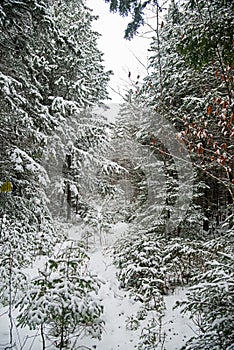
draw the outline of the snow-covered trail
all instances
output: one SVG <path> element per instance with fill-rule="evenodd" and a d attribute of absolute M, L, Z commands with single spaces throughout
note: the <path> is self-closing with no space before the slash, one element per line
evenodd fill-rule
<path fill-rule="evenodd" d="M 119 289 L 119 285 L 116 276 L 116 269 L 111 262 L 111 258 L 107 255 L 103 255 L 102 251 L 99 250 L 92 254 L 90 262 L 90 269 L 99 276 L 100 279 L 104 282 L 100 290 L 99 297 L 104 306 L 104 312 L 103 319 L 105 322 L 104 331 L 102 335 L 102 339 L 99 341 L 97 340 L 83 339 L 80 343 L 94 349 L 101 350 L 115 350 L 134 349 L 137 344 L 138 336 L 139 331 L 130 331 L 126 329 L 126 324 L 128 317 L 134 314 L 138 311 L 140 304 L 131 301 L 128 294 L 124 291 Z"/>
<path fill-rule="evenodd" d="M 99 249 L 91 255 L 90 265 L 90 269 L 98 275 L 100 279 L 104 282 L 100 290 L 99 297 L 104 307 L 104 313 L 103 318 L 105 322 L 104 330 L 101 340 L 91 340 L 87 338 L 80 341 L 80 345 L 88 346 L 90 349 L 105 350 L 132 350 L 137 349 L 142 328 L 146 325 L 147 319 L 141 322 L 140 327 L 136 330 L 128 330 L 126 326 L 129 318 L 136 315 L 140 308 L 141 303 L 132 301 L 129 297 L 129 293 L 119 288 L 119 284 L 116 278 L 116 269 L 112 264 L 110 256 L 104 253 Z M 190 337 L 194 335 L 193 330 L 194 326 L 187 316 L 181 315 L 178 309 L 173 309 L 177 300 L 184 300 L 186 291 L 187 290 L 179 289 L 172 295 L 165 297 L 166 308 L 167 310 L 162 323 L 162 334 L 165 334 L 165 341 L 163 345 L 154 349 L 167 350 L 179 350 Z"/>
<path fill-rule="evenodd" d="M 119 287 L 119 283 L 116 276 L 117 270 L 113 264 L 109 251 L 111 246 L 116 239 L 126 234 L 128 227 L 123 223 L 119 223 L 113 227 L 106 238 L 107 247 L 100 246 L 97 239 L 97 245 L 89 251 L 90 259 L 88 268 L 99 277 L 102 282 L 97 298 L 104 307 L 104 312 L 102 317 L 105 323 L 101 339 L 93 339 L 89 336 L 78 339 L 76 349 L 83 350 L 138 350 L 138 346 L 142 330 L 146 325 L 153 314 L 149 314 L 147 318 L 139 323 L 139 327 L 135 330 L 130 330 L 127 326 L 130 317 L 134 317 L 135 320 L 141 306 L 141 302 L 135 302 L 129 297 L 129 293 Z M 186 290 L 181 289 L 177 289 L 173 295 L 165 297 L 166 308 L 167 310 L 162 322 L 162 334 L 165 334 L 165 342 L 158 347 L 149 348 L 153 350 L 177 350 L 181 349 L 187 339 L 194 335 L 193 330 L 194 326 L 187 316 L 182 316 L 177 308 L 175 311 L 173 308 L 177 300 L 185 300 Z M 41 350 L 42 346 L 39 331 L 31 331 L 26 327 L 22 329 L 14 327 L 15 350 Z M 0 309 L 0 350 L 5 348 L 9 340 L 9 321 L 7 315 L 7 307 Z M 69 237 L 75 239 L 80 239 L 78 232 L 80 231 L 78 226 L 74 226 L 69 229 Z M 47 349 L 53 350 L 57 349 L 51 343 Z M 14 319 L 16 319 L 16 312 L 14 312 Z M 36 272 L 32 270 L 32 274 Z"/>
<path fill-rule="evenodd" d="M 140 326 L 135 330 L 129 330 L 126 326 L 130 317 L 135 317 L 142 304 L 139 302 L 135 302 L 130 298 L 129 293 L 119 288 L 119 283 L 116 276 L 117 270 L 113 264 L 112 259 L 106 248 L 96 246 L 90 254 L 90 261 L 89 266 L 90 270 L 99 276 L 103 283 L 99 293 L 98 298 L 104 306 L 103 320 L 105 321 L 104 329 L 101 340 L 96 339 L 84 338 L 79 341 L 80 345 L 86 346 L 90 349 L 103 350 L 134 350 L 138 348 L 139 341 L 142 329 L 146 324 L 152 314 L 143 321 L 140 322 Z M 157 347 L 153 350 L 179 350 L 185 343 L 188 339 L 194 335 L 194 326 L 186 315 L 181 315 L 178 309 L 173 309 L 177 300 L 184 300 L 186 296 L 186 289 L 177 289 L 174 294 L 165 297 L 166 313 L 162 323 L 162 334 L 165 334 L 165 341 L 163 346 Z M 125 234 L 128 228 L 126 224 L 120 223 L 113 227 L 106 239 L 109 247 L 117 239 Z"/>
<path fill-rule="evenodd" d="M 93 273 L 97 275 L 103 283 L 98 294 L 98 298 L 104 307 L 103 319 L 105 323 L 101 340 L 85 337 L 79 341 L 80 346 L 85 346 L 90 349 L 105 350 L 130 350 L 136 348 L 138 341 L 140 330 L 134 331 L 127 330 L 126 325 L 129 317 L 136 314 L 141 304 L 132 301 L 129 296 L 129 293 L 119 288 L 119 283 L 116 276 L 117 270 L 113 264 L 112 259 L 108 251 L 112 244 L 119 238 L 125 235 L 128 229 L 128 225 L 124 223 L 117 223 L 105 238 L 106 247 L 100 246 L 99 239 L 96 239 L 96 245 L 89 253 L 90 257 L 89 268 Z M 76 238 L 76 233 L 74 229 L 70 233 L 70 237 L 74 239 Z"/>

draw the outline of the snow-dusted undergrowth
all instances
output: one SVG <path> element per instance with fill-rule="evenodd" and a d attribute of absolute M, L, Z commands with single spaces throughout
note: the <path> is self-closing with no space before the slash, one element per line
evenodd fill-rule
<path fill-rule="evenodd" d="M 117 270 L 112 261 L 111 252 L 111 247 L 115 240 L 125 235 L 128 229 L 128 225 L 124 223 L 118 223 L 112 227 L 105 239 L 106 245 L 101 245 L 98 239 L 89 250 L 90 258 L 87 268 L 91 275 L 96 275 L 101 284 L 98 294 L 91 293 L 95 305 L 103 305 L 103 313 L 100 318 L 104 321 L 101 338 L 92 338 L 90 333 L 80 332 L 79 334 L 74 330 L 74 334 L 71 334 L 69 345 L 72 349 L 122 350 L 145 349 L 158 349 L 173 350 L 180 349 L 190 337 L 194 335 L 194 326 L 186 315 L 181 315 L 178 309 L 172 309 L 175 305 L 176 301 L 181 301 L 185 299 L 186 289 L 179 288 L 175 290 L 174 294 L 164 297 L 166 309 L 165 315 L 159 324 L 156 311 L 150 311 L 143 317 L 139 316 L 144 312 L 143 304 L 139 301 L 135 301 L 131 298 L 129 292 L 121 289 L 116 276 Z M 27 326 L 21 328 L 16 326 L 17 322 L 18 310 L 13 310 L 13 329 L 14 349 L 29 350 L 39 350 L 43 348 L 40 326 L 31 331 Z M 6 307 L 1 309 L 0 326 L 0 349 L 6 349 L 9 342 L 9 331 L 8 308 Z M 42 271 L 47 258 L 44 258 L 37 261 L 33 269 L 26 269 L 27 274 L 32 276 L 36 275 L 38 267 Z M 73 226 L 68 229 L 68 235 L 71 240 L 80 240 L 80 228 L 77 226 Z M 46 341 L 46 348 L 53 350 L 57 348 L 52 341 Z M 151 338 L 155 339 L 153 348 L 147 345 L 147 339 Z M 33 307 L 33 303 L 25 313 L 25 318 L 29 317 L 28 313 Z M 34 307 L 36 313 L 35 304 Z"/>

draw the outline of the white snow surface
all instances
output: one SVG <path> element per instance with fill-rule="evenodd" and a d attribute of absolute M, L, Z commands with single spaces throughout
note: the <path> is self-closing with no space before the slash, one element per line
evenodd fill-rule
<path fill-rule="evenodd" d="M 136 349 L 142 329 L 153 314 L 149 314 L 146 320 L 141 323 L 139 329 L 131 331 L 126 329 L 126 325 L 129 317 L 136 315 L 140 308 L 141 302 L 135 302 L 129 297 L 129 293 L 119 288 L 119 284 L 116 278 L 116 269 L 113 265 L 110 257 L 104 252 L 99 250 L 94 252 L 91 257 L 90 264 L 91 270 L 95 271 L 104 282 L 103 286 L 100 290 L 99 297 L 102 301 L 104 305 L 104 313 L 105 329 L 103 333 L 101 341 L 87 339 L 83 339 L 80 343 L 92 349 L 103 350 L 132 350 Z M 181 315 L 178 309 L 173 310 L 176 300 L 185 300 L 186 289 L 176 289 L 175 294 L 165 297 L 167 311 L 163 320 L 163 326 L 162 333 L 165 334 L 165 342 L 163 347 L 157 347 L 157 349 L 174 350 L 180 349 L 190 337 L 194 335 L 194 326 L 188 318 L 188 316 Z"/>
<path fill-rule="evenodd" d="M 99 240 L 90 252 L 90 259 L 89 266 L 90 270 L 97 274 L 102 281 L 102 286 L 96 298 L 101 302 L 104 307 L 104 313 L 102 318 L 105 322 L 101 340 L 83 336 L 77 343 L 77 349 L 84 350 L 133 350 L 137 349 L 140 335 L 144 326 L 146 326 L 148 320 L 153 317 L 153 312 L 149 313 L 145 320 L 141 321 L 137 330 L 129 330 L 126 326 L 130 317 L 135 316 L 141 307 L 141 303 L 133 301 L 130 297 L 128 292 L 120 288 L 116 276 L 117 270 L 112 261 L 110 250 L 111 244 L 126 233 L 128 229 L 128 225 L 124 223 L 117 223 L 110 231 L 105 240 L 106 246 L 102 247 Z M 155 350 L 179 350 L 189 338 L 193 336 L 195 331 L 195 325 L 189 320 L 188 315 L 181 315 L 178 309 L 172 309 L 177 300 L 184 300 L 186 297 L 186 289 L 178 288 L 174 294 L 165 297 L 166 313 L 162 323 L 162 333 L 165 338 L 163 346 L 155 347 Z M 14 327 L 15 349 L 20 350 L 38 350 L 42 349 L 39 332 L 31 331 L 26 328 L 22 329 Z M 9 323 L 7 315 L 7 308 L 0 308 L 0 349 L 4 349 L 9 340 Z M 79 239 L 79 229 L 75 225 L 69 232 L 69 236 L 73 239 Z M 56 349 L 51 343 L 48 349 L 54 350 Z M 13 316 L 16 317 L 15 311 Z"/>

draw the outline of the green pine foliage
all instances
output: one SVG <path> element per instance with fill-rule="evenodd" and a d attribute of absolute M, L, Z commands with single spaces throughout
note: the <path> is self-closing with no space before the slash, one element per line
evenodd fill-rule
<path fill-rule="evenodd" d="M 8 305 L 9 325 L 9 346 L 13 347 L 14 343 L 13 331 L 14 325 L 13 311 L 16 303 L 23 311 L 24 307 L 36 312 L 35 305 L 39 312 L 37 320 L 28 310 L 22 317 L 20 325 L 27 325 L 32 329 L 40 326 L 44 343 L 44 324 L 51 331 L 50 335 L 61 348 L 67 347 L 67 339 L 74 329 L 89 330 L 90 334 L 99 336 L 102 322 L 99 318 L 103 309 L 89 294 L 97 291 L 99 284 L 95 277 L 84 273 L 84 261 L 78 257 L 80 249 L 73 249 L 73 264 L 66 255 L 67 267 L 62 266 L 64 257 L 60 256 L 58 271 L 48 262 L 47 268 L 51 277 L 51 282 L 42 271 L 36 279 L 29 282 L 24 268 L 31 268 L 38 256 L 52 256 L 57 243 L 65 242 L 66 236 L 60 226 L 56 224 L 54 213 L 58 215 L 62 200 L 66 203 L 70 195 L 68 212 L 81 210 L 77 205 L 77 195 L 79 194 L 79 204 L 85 206 L 90 199 L 93 189 L 103 188 L 102 181 L 97 175 L 97 169 L 105 168 L 109 160 L 104 156 L 112 131 L 106 120 L 92 113 L 91 108 L 107 97 L 107 88 L 110 72 L 105 72 L 101 53 L 97 47 L 98 34 L 92 30 L 92 21 L 96 19 L 82 1 L 56 2 L 26 0 L 21 2 L 5 0 L 0 5 L 0 36 L 1 56 L 0 79 L 0 120 L 1 124 L 0 139 L 1 170 L 0 187 L 0 249 L 1 253 L 0 268 L 2 277 L 0 287 L 1 305 Z M 86 167 L 92 164 L 92 178 L 88 181 Z M 57 301 L 55 306 L 47 293 L 52 293 Z M 71 274 L 70 280 L 65 276 L 66 267 Z M 110 186 L 105 191 L 114 192 L 114 188 Z M 77 298 L 70 306 L 73 295 Z M 67 216 L 62 212 L 63 219 Z"/>
<path fill-rule="evenodd" d="M 160 318 L 159 320 L 152 318 L 142 330 L 141 333 L 137 349 L 140 350 L 152 350 L 156 348 L 154 347 L 161 347 L 161 346 L 164 342 L 165 333 L 164 335 L 162 332 L 161 322 Z"/>
<path fill-rule="evenodd" d="M 104 1 L 110 4 L 110 11 L 113 12 L 118 12 L 122 16 L 126 16 L 131 15 L 132 19 L 132 20 L 127 26 L 127 27 L 125 31 L 125 38 L 130 40 L 131 39 L 138 33 L 138 29 L 144 24 L 144 12 L 148 5 L 152 4 L 157 7 L 159 11 L 162 11 L 162 6 L 164 3 L 159 1 L 153 0 L 146 0 L 142 1 L 136 0 L 106 0 Z"/>
<path fill-rule="evenodd" d="M 154 169 L 152 158 L 144 156 L 144 161 L 136 158 L 140 169 L 146 175 L 145 168 L 151 169 L 151 179 L 159 177 L 158 167 L 164 175 L 163 185 L 158 186 L 153 196 L 153 205 L 145 205 L 150 188 L 148 180 L 147 186 L 143 187 L 144 175 L 142 179 L 140 196 L 136 198 L 135 214 L 131 218 L 130 231 L 129 236 L 117 242 L 114 251 L 115 264 L 119 268 L 118 277 L 123 288 L 129 289 L 134 297 L 144 303 L 147 310 L 153 299 L 159 296 L 157 305 L 162 316 L 163 303 L 159 301 L 163 294 L 170 293 L 178 286 L 191 285 L 188 302 L 184 302 L 184 310 L 190 312 L 201 332 L 188 342 L 184 349 L 233 349 L 233 258 L 233 191 L 233 30 L 231 24 L 233 20 L 232 4 L 228 1 L 190 1 L 185 2 L 171 2 L 164 23 L 159 23 L 150 48 L 151 55 L 148 73 L 142 85 L 130 89 L 121 113 L 122 129 L 120 135 L 124 141 L 127 136 L 135 144 L 143 145 L 158 160 Z M 186 148 L 188 161 L 192 164 L 191 182 L 185 176 L 181 182 L 179 170 L 187 168 L 178 168 L 170 145 L 177 143 Z M 144 332 L 139 347 L 154 349 L 158 346 L 163 346 L 163 338 L 158 344 L 159 318 L 153 327 L 149 326 Z M 167 121 L 173 126 L 175 143 L 168 141 L 170 134 Z M 191 196 L 189 206 L 184 200 L 186 193 Z M 168 130 L 168 138 L 162 139 L 163 130 Z M 173 226 L 168 224 L 173 217 Z M 115 3 L 117 10 L 120 3 Z"/>
<path fill-rule="evenodd" d="M 122 287 L 131 291 L 134 298 L 145 303 L 146 309 L 160 310 L 161 303 L 159 301 L 162 295 L 166 295 L 173 292 L 177 286 L 184 286 L 191 283 L 193 276 L 198 274 L 204 267 L 205 262 L 214 257 L 219 249 L 221 249 L 220 245 L 215 245 L 211 244 L 208 246 L 206 242 L 199 239 L 193 240 L 183 237 L 172 237 L 168 238 L 166 234 L 160 234 L 160 231 L 142 231 L 138 225 L 138 231 L 134 233 L 134 229 L 137 230 L 137 226 L 133 226 L 127 237 L 123 238 L 116 243 L 114 249 L 114 262 L 119 269 L 118 276 Z"/>
<path fill-rule="evenodd" d="M 233 60 L 233 14 L 234 6 L 232 1 L 220 1 L 216 0 L 214 1 L 188 1 L 184 7 L 185 11 L 183 15 L 189 20 L 183 25 L 183 37 L 180 44 L 179 43 L 178 48 L 187 61 L 197 68 L 200 68 L 206 64 L 211 62 L 214 58 L 218 58 L 221 64 L 228 65 L 233 65 L 234 61 Z M 196 22 L 196 26 L 192 25 Z"/>
<path fill-rule="evenodd" d="M 106 243 L 106 234 L 114 222 L 128 220 L 130 228 L 130 234 L 115 243 L 113 255 L 121 286 L 130 292 L 133 298 L 143 304 L 136 317 L 129 318 L 126 328 L 137 329 L 150 310 L 155 315 L 143 330 L 139 342 L 139 349 L 154 349 L 165 341 L 160 328 L 165 309 L 163 297 L 179 286 L 189 285 L 188 300 L 182 304 L 185 312 L 189 311 L 200 332 L 185 345 L 186 350 L 205 349 L 232 350 L 234 341 L 233 296 L 233 128 L 233 0 L 171 2 L 164 23 L 157 23 L 156 34 L 151 43 L 148 74 L 142 85 L 129 91 L 116 128 L 98 114 L 93 113 L 91 108 L 107 98 L 107 86 L 110 72 L 105 72 L 101 53 L 97 47 L 98 34 L 91 29 L 94 17 L 83 1 L 54 1 L 40 0 L 10 1 L 6 0 L 0 3 L 0 39 L 1 55 L 0 78 L 0 145 L 1 167 L 0 190 L 0 288 L 1 306 L 7 306 L 9 319 L 9 347 L 13 348 L 14 309 L 17 305 L 19 326 L 40 332 L 43 350 L 52 343 L 60 349 L 78 345 L 72 342 L 74 333 L 78 341 L 84 332 L 94 337 L 100 337 L 103 325 L 102 308 L 95 296 L 100 287 L 100 281 L 87 270 L 88 255 L 80 243 L 68 242 L 60 225 L 56 225 L 55 218 L 65 221 L 82 220 L 86 246 L 98 236 L 102 245 Z M 158 18 L 162 5 L 157 1 L 143 1 L 107 0 L 111 10 L 125 16 L 130 13 L 133 19 L 124 35 L 131 39 L 143 23 L 146 7 L 153 4 Z M 36 258 L 44 255 L 46 264 L 33 279 L 28 276 L 25 269 L 32 266 Z M 55 250 L 61 241 L 63 246 L 56 255 Z"/>
<path fill-rule="evenodd" d="M 18 323 L 21 326 L 27 326 L 31 329 L 41 329 L 41 335 L 42 339 L 51 341 L 60 349 L 66 348 L 71 341 L 70 338 L 76 334 L 77 338 L 84 334 L 91 334 L 92 337 L 100 337 L 102 329 L 103 322 L 100 317 L 104 308 L 93 298 L 92 294 L 97 293 L 100 286 L 100 282 L 96 277 L 87 271 L 87 266 L 88 257 L 82 245 L 76 242 L 66 242 L 66 246 L 60 250 L 58 254 L 48 259 L 43 270 L 39 270 L 39 275 L 33 278 L 29 283 L 28 289 L 22 299 L 15 306 L 19 308 Z"/>
<path fill-rule="evenodd" d="M 234 312 L 233 308 L 234 302 L 234 282 L 233 269 L 234 265 L 233 256 L 233 249 L 226 249 L 218 254 L 217 260 L 213 260 L 207 263 L 207 267 L 208 271 L 202 274 L 198 274 L 195 279 L 197 284 L 189 289 L 188 300 L 184 306 L 184 311 L 189 311 L 194 322 L 198 327 L 200 332 L 198 336 L 191 339 L 187 344 L 185 349 L 207 349 L 211 347 L 214 349 L 232 349 L 234 340 L 234 320 L 233 316 Z"/>

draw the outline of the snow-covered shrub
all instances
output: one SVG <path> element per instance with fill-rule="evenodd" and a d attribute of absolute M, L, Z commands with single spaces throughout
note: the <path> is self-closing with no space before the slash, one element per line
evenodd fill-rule
<path fill-rule="evenodd" d="M 104 308 L 94 299 L 93 293 L 97 293 L 100 286 L 100 282 L 95 275 L 91 274 L 87 269 L 88 256 L 80 243 L 75 242 L 71 242 L 67 246 L 60 251 L 57 255 L 47 261 L 46 266 L 44 270 L 39 270 L 39 275 L 32 279 L 28 290 L 17 305 L 19 310 L 18 321 L 20 326 L 27 326 L 31 329 L 36 329 L 40 327 L 42 339 L 45 345 L 46 338 L 54 342 L 55 345 L 61 349 L 66 348 L 70 341 L 71 335 L 76 334 L 77 338 L 83 333 L 87 333 L 94 337 L 100 337 L 103 322 L 100 317 Z"/>
<path fill-rule="evenodd" d="M 124 208 L 125 204 L 123 198 L 120 193 L 113 196 L 108 196 L 107 194 L 105 198 L 100 198 L 100 196 L 97 196 L 90 200 L 85 213 L 83 217 L 83 225 L 82 225 L 84 233 L 83 237 L 86 242 L 88 247 L 93 244 L 107 245 L 109 232 L 113 225 L 119 222 L 123 222 L 128 209 Z"/>
<path fill-rule="evenodd" d="M 204 268 L 204 263 L 207 257 L 208 252 L 203 251 L 203 243 L 195 240 L 194 241 L 187 239 L 183 237 L 174 237 L 165 240 L 165 244 L 163 254 L 163 260 L 162 264 L 165 275 L 165 281 L 171 293 L 177 285 L 185 285 L 189 283 L 194 275 Z"/>
<path fill-rule="evenodd" d="M 138 345 L 138 350 L 154 350 L 160 345 L 162 349 L 165 338 L 165 334 L 162 333 L 162 330 L 161 319 L 157 320 L 155 318 L 151 318 L 153 319 L 150 319 L 146 326 L 142 329 Z"/>
<path fill-rule="evenodd" d="M 191 339 L 187 344 L 185 348 L 187 350 L 206 350 L 210 349 L 219 350 L 229 350 L 234 349 L 234 251 L 232 246 L 230 246 L 224 250 L 226 251 L 218 254 L 217 259 L 208 262 L 206 266 L 208 270 L 204 273 L 197 275 L 195 279 L 196 283 L 194 286 L 189 289 L 188 297 L 188 301 L 182 303 L 184 311 L 189 311 L 192 318 L 199 328 L 200 332 L 198 336 Z"/>
<path fill-rule="evenodd" d="M 164 274 L 162 270 L 162 243 L 159 238 L 158 241 L 152 234 L 142 233 L 142 235 L 129 236 L 117 242 L 114 248 L 114 262 L 119 269 L 118 273 L 118 277 L 121 287 L 130 290 L 134 299 L 138 300 L 144 303 L 147 309 L 155 309 L 159 310 L 163 309 L 163 302 L 162 297 L 164 286 Z"/>
<path fill-rule="evenodd" d="M 192 241 L 183 237 L 171 237 L 153 232 L 140 232 L 138 234 L 130 233 L 132 234 L 120 240 L 115 244 L 114 251 L 114 262 L 119 269 L 118 276 L 122 287 L 131 291 L 135 299 L 139 300 L 145 303 L 147 309 L 163 309 L 162 296 L 173 292 L 176 286 L 188 284 L 192 277 L 204 268 L 204 262 L 211 253 L 206 246 L 206 251 L 203 250 L 203 244 L 195 240 Z"/>
<path fill-rule="evenodd" d="M 29 227 L 23 227 L 21 222 L 14 220 L 5 215 L 0 220 L 0 273 L 1 277 L 0 286 L 0 297 L 2 305 L 13 304 L 18 298 L 20 294 L 26 287 L 26 277 L 23 271 L 23 269 L 31 264 L 33 255 L 35 253 L 35 249 L 31 234 Z"/>
<path fill-rule="evenodd" d="M 136 317 L 133 315 L 131 316 L 129 316 L 126 321 L 126 329 L 129 330 L 137 330 L 139 328 L 140 324 L 138 317 Z"/>
<path fill-rule="evenodd" d="M 13 317 L 13 313 L 14 305 L 21 296 L 23 292 L 27 289 L 27 277 L 22 268 L 27 266 L 30 262 L 31 258 L 31 250 L 28 251 L 29 241 L 25 231 L 21 223 L 12 220 L 5 215 L 0 220 L 0 274 L 1 278 L 0 283 L 0 307 L 7 306 L 8 312 L 7 311 L 9 326 L 9 346 L 12 347 L 13 343 L 13 330 L 14 326 Z"/>

